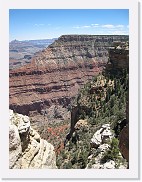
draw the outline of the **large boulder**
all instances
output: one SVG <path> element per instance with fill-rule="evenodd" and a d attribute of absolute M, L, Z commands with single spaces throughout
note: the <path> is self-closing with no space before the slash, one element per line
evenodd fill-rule
<path fill-rule="evenodd" d="M 19 164 L 18 161 L 20 158 L 22 154 L 22 149 L 20 137 L 18 132 L 18 128 L 15 125 L 11 124 L 9 126 L 9 168 L 21 168 L 20 162 Z"/>
<path fill-rule="evenodd" d="M 91 140 L 91 147 L 96 148 L 98 148 L 101 144 L 106 143 L 108 143 L 114 136 L 114 135 L 110 129 L 110 124 L 105 124 L 103 125 L 102 125 L 100 129 L 96 131 Z"/>
<path fill-rule="evenodd" d="M 98 148 L 102 141 L 101 136 L 100 130 L 98 130 L 98 132 L 97 130 L 91 139 L 91 143 L 90 143 L 92 148 Z"/>
<path fill-rule="evenodd" d="M 40 135 L 30 126 L 30 120 L 28 116 L 24 116 L 21 114 L 15 114 L 11 109 L 10 111 L 10 116 L 9 137 L 9 168 L 23 169 L 28 168 L 38 168 L 36 169 L 43 168 L 57 168 L 56 163 L 56 158 L 53 145 L 52 145 L 45 140 L 41 139 Z"/>
<path fill-rule="evenodd" d="M 74 128 L 76 129 L 74 130 L 82 130 L 87 132 L 89 129 L 88 123 L 87 120 L 83 120 L 81 119 L 76 123 Z"/>

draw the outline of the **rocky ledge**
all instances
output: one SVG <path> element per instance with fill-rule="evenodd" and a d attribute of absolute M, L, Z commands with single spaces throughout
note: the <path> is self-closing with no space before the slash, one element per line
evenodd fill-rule
<path fill-rule="evenodd" d="M 45 140 L 43 140 L 40 136 L 30 125 L 30 121 L 28 116 L 23 116 L 25 115 L 15 113 L 11 110 L 10 111 L 9 139 L 9 168 L 11 169 L 15 169 L 38 168 L 36 169 L 43 168 L 49 168 L 47 169 L 53 168 L 57 168 L 56 163 L 56 158 L 53 145 L 52 145 Z"/>

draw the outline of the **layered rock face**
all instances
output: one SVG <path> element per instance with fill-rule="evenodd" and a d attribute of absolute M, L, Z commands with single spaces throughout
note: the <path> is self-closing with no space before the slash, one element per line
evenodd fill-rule
<path fill-rule="evenodd" d="M 108 49 L 112 46 L 115 41 L 119 41 L 124 42 L 128 40 L 128 36 L 105 36 L 83 35 L 65 35 L 62 36 L 47 48 L 42 51 L 33 58 L 31 63 L 26 65 L 21 68 L 10 71 L 10 83 L 9 87 L 10 91 L 10 108 L 19 113 L 28 115 L 30 111 L 34 111 L 41 112 L 43 105 L 45 107 L 50 106 L 54 103 L 60 104 L 66 107 L 70 103 L 70 99 L 74 97 L 78 93 L 78 89 L 88 80 L 92 79 L 92 76 L 98 75 L 102 71 L 108 60 Z"/>
<path fill-rule="evenodd" d="M 9 136 L 9 168 L 12 169 L 16 169 L 37 168 L 37 169 L 44 168 L 57 168 L 56 165 L 56 158 L 53 145 L 52 145 L 45 140 L 43 140 L 40 136 L 35 130 L 31 128 L 30 123 L 29 117 L 28 116 L 24 116 L 21 114 L 14 113 L 11 109 L 10 111 L 10 115 Z"/>
<path fill-rule="evenodd" d="M 119 73 L 117 72 L 122 71 L 122 69 L 128 69 L 129 71 L 129 51 L 128 47 L 123 48 L 119 46 L 118 47 L 114 49 L 114 48 L 109 50 L 109 60 L 106 66 L 106 72 L 110 72 L 112 74 Z"/>

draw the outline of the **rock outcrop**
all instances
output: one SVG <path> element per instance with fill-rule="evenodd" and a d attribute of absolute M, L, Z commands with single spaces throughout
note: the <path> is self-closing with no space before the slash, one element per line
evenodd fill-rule
<path fill-rule="evenodd" d="M 102 125 L 100 129 L 96 131 L 91 140 L 91 147 L 96 148 L 98 148 L 100 145 L 110 141 L 114 136 L 115 135 L 111 132 L 110 128 L 110 124 L 105 124 L 103 125 Z"/>
<path fill-rule="evenodd" d="M 25 65 L 20 68 L 10 71 L 10 82 L 9 86 L 10 90 L 10 109 L 12 109 L 16 112 L 28 115 L 30 111 L 34 111 L 41 112 L 42 106 L 47 107 L 51 106 L 54 102 L 62 105 L 65 107 L 69 104 L 71 99 L 78 93 L 78 89 L 85 83 L 92 78 L 92 76 L 98 75 L 102 71 L 108 60 L 108 49 L 112 46 L 114 42 L 125 42 L 128 40 L 128 36 L 106 36 L 84 35 L 65 35 L 62 36 L 47 48 L 40 52 L 34 57 L 32 59 L 31 63 Z"/>
<path fill-rule="evenodd" d="M 104 164 L 98 164 L 100 163 L 96 164 L 93 164 L 92 167 L 94 169 L 115 169 L 115 162 L 112 160 L 109 161 Z"/>
<path fill-rule="evenodd" d="M 110 124 L 103 124 L 100 129 L 97 130 L 91 139 L 91 148 L 95 150 L 90 150 L 92 151 L 90 156 L 88 157 L 89 163 L 88 163 L 86 168 L 99 169 L 126 169 L 128 164 L 123 158 L 120 152 L 118 152 L 118 158 L 117 160 L 113 159 L 114 160 L 110 159 L 104 160 L 104 156 L 106 155 L 107 151 L 112 150 L 111 145 L 112 139 L 114 139 L 114 134 L 112 130 L 110 130 Z M 115 147 L 115 151 L 116 153 L 116 149 Z M 91 166 L 88 165 L 92 164 L 91 165 Z M 94 157 L 94 162 L 93 160 Z"/>
<path fill-rule="evenodd" d="M 43 140 L 40 136 L 35 130 L 31 128 L 30 123 L 29 117 L 24 115 L 15 113 L 11 110 L 10 111 L 10 116 L 9 137 L 9 168 L 11 169 L 15 169 L 38 168 L 36 169 L 43 168 L 57 168 L 56 165 L 56 158 L 53 145 L 52 145 L 45 140 Z"/>
<path fill-rule="evenodd" d="M 106 66 L 106 70 L 105 71 L 110 73 L 113 74 L 119 73 L 119 70 L 121 73 L 122 69 L 125 69 L 129 70 L 129 48 L 127 47 L 124 48 L 119 46 L 115 48 L 109 50 L 109 60 Z"/>
<path fill-rule="evenodd" d="M 79 129 L 84 130 L 89 130 L 89 128 L 87 120 L 84 120 L 80 119 L 76 124 L 74 128 L 76 129 L 74 130 L 81 130 Z"/>

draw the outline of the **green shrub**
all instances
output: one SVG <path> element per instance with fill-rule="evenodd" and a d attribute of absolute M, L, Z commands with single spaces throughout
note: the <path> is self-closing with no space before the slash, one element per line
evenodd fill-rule
<path fill-rule="evenodd" d="M 110 148 L 104 155 L 101 161 L 103 163 L 107 162 L 108 160 L 112 160 L 117 161 L 115 160 L 119 159 L 119 149 L 118 144 L 119 146 L 119 140 L 117 138 L 113 138 L 111 142 L 111 144 Z"/>
<path fill-rule="evenodd" d="M 68 162 L 64 163 L 63 168 L 66 169 L 71 169 L 72 168 L 72 164 L 69 160 Z"/>

